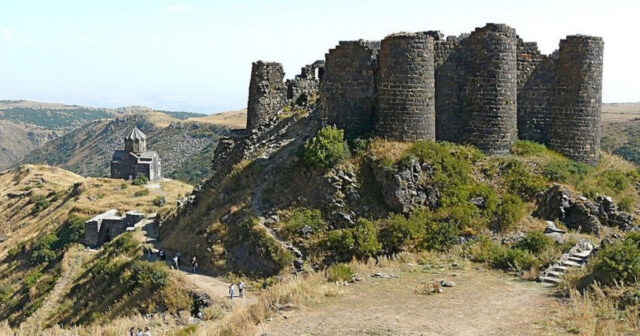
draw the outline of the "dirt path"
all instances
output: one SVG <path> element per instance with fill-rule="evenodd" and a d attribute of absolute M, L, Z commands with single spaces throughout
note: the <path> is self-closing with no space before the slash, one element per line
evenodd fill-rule
<path fill-rule="evenodd" d="M 274 320 L 263 325 L 260 332 L 275 335 L 456 335 L 563 335 L 562 331 L 550 330 L 544 320 L 553 315 L 554 310 L 561 309 L 560 302 L 549 296 L 550 292 L 538 283 L 517 281 L 514 277 L 491 271 L 468 270 L 448 278 L 457 282 L 454 288 L 444 288 L 444 293 L 431 295 L 419 295 L 414 292 L 425 280 L 428 284 L 442 275 L 427 274 L 420 272 L 402 272 L 397 279 L 376 279 L 367 277 L 363 283 L 345 287 L 345 295 L 331 299 L 317 306 L 299 312 L 279 314 Z"/>

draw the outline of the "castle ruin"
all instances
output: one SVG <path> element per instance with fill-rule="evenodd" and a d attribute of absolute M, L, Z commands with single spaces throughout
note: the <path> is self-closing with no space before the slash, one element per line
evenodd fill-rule
<path fill-rule="evenodd" d="M 130 211 L 126 212 L 125 216 L 119 216 L 117 210 L 113 209 L 96 216 L 85 222 L 85 235 L 84 244 L 92 248 L 96 248 L 111 240 L 117 236 L 127 231 L 128 228 L 133 228 L 134 226 L 145 218 L 145 214 L 138 211 Z"/>
<path fill-rule="evenodd" d="M 111 162 L 111 177 L 130 180 L 142 176 L 146 176 L 149 181 L 154 182 L 158 181 L 162 179 L 161 165 L 161 161 L 157 152 L 147 150 L 146 135 L 136 127 L 124 138 L 125 146 L 125 150 L 116 150 L 113 155 Z"/>
<path fill-rule="evenodd" d="M 517 138 L 541 143 L 572 159 L 594 165 L 599 161 L 603 53 L 604 43 L 600 37 L 572 35 L 561 40 L 559 49 L 550 55 L 543 55 L 534 42 L 525 42 L 507 25 L 490 23 L 468 34 L 446 37 L 438 31 L 390 34 L 381 41 L 342 41 L 325 55 L 325 61 L 319 61 L 303 68 L 301 74 L 285 82 L 283 67 L 278 63 L 254 62 L 249 93 L 247 129 L 256 131 L 273 119 L 287 103 L 303 105 L 310 96 L 318 95 L 323 123 L 343 129 L 348 137 L 370 134 L 397 141 L 438 140 L 473 145 L 488 154 L 506 154 Z"/>

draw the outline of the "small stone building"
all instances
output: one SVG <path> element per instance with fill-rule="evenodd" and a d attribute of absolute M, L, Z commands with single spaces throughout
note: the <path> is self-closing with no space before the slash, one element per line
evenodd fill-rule
<path fill-rule="evenodd" d="M 125 150 L 116 150 L 113 155 L 111 163 L 111 178 L 133 179 L 139 176 L 144 175 L 152 182 L 162 179 L 161 165 L 161 161 L 157 152 L 153 151 L 147 151 L 146 139 L 146 135 L 137 128 L 135 128 L 124 138 L 125 146 Z"/>
<path fill-rule="evenodd" d="M 144 213 L 137 211 L 130 211 L 126 212 L 125 216 L 119 216 L 117 210 L 113 209 L 100 214 L 85 222 L 85 244 L 90 247 L 96 248 L 109 241 L 128 230 L 127 228 L 132 227 L 139 222 L 145 217 Z"/>

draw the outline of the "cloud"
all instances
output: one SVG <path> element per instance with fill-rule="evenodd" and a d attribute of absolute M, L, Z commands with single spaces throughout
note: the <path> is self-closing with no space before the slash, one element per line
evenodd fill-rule
<path fill-rule="evenodd" d="M 193 9 L 193 7 L 188 5 L 169 5 L 164 7 L 164 10 L 168 12 L 169 12 L 188 11 Z"/>
<path fill-rule="evenodd" d="M 13 40 L 14 38 L 12 31 L 6 28 L 5 27 L 2 31 L 2 35 L 3 39 L 8 40 Z"/>

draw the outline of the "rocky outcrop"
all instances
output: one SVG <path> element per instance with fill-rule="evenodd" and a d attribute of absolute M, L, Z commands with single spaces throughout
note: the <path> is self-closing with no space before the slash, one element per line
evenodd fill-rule
<path fill-rule="evenodd" d="M 619 210 L 611 197 L 605 196 L 598 196 L 595 201 L 590 200 L 582 196 L 577 197 L 573 200 L 572 194 L 566 187 L 559 185 L 555 185 L 538 198 L 538 208 L 535 213 L 536 216 L 548 220 L 558 220 L 563 221 L 568 228 L 587 233 L 599 234 L 602 225 L 619 228 L 626 231 L 634 229 L 634 215 Z"/>
<path fill-rule="evenodd" d="M 374 173 L 376 180 L 381 185 L 381 190 L 385 203 L 394 211 L 402 213 L 407 213 L 414 209 L 422 206 L 426 206 L 430 208 L 434 208 L 438 205 L 439 192 L 435 187 L 427 184 L 426 180 L 433 175 L 433 169 L 428 163 L 421 163 L 414 159 L 407 164 L 401 163 L 389 169 L 382 167 L 374 167 Z"/>

